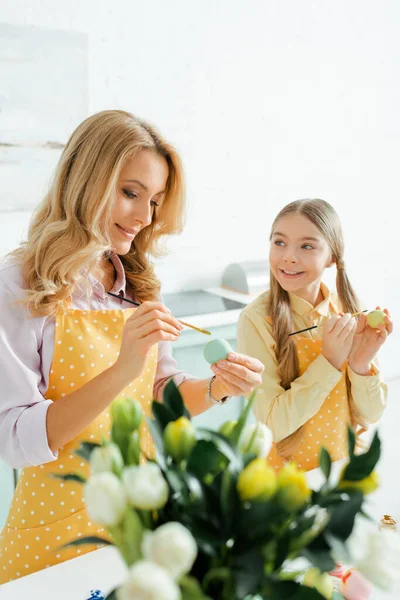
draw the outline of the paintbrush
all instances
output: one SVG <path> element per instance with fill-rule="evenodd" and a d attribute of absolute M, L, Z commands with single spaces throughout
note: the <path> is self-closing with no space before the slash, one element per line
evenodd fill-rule
<path fill-rule="evenodd" d="M 314 325 L 314 326 L 297 331 L 290 334 L 289 333 L 289 337 L 295 335 L 312 330 L 322 326 L 324 325 Z M 353 314 L 352 317 L 368 312 L 368 310 L 364 310 Z"/>
<path fill-rule="evenodd" d="M 206 335 L 211 335 L 211 332 L 207 330 L 203 329 L 200 328 L 186 322 L 179 319 L 178 320 L 179 322 L 185 326 L 195 330 Z M 136 306 L 140 306 L 142 304 L 126 298 L 118 295 L 111 292 L 106 293 L 118 299 L 134 305 Z"/>

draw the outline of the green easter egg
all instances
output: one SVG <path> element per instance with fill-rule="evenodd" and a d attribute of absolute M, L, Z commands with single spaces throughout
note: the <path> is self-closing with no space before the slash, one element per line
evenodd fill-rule
<path fill-rule="evenodd" d="M 385 318 L 386 314 L 381 310 L 375 310 L 368 313 L 366 318 L 367 320 L 368 325 L 372 328 L 376 328 L 381 324 L 385 325 Z"/>
<path fill-rule="evenodd" d="M 217 338 L 211 341 L 205 346 L 204 351 L 204 356 L 207 362 L 211 364 L 215 364 L 218 360 L 225 359 L 229 353 L 233 352 L 233 350 L 229 343 L 225 340 Z"/>

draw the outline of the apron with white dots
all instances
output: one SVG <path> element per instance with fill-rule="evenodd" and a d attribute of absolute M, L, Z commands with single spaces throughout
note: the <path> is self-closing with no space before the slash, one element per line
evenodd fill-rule
<path fill-rule="evenodd" d="M 297 450 L 290 458 L 296 463 L 298 467 L 307 471 L 319 467 L 319 457 L 321 449 L 324 445 L 328 449 L 333 462 L 348 455 L 347 434 L 347 427 L 352 424 L 346 384 L 346 371 L 344 370 L 341 379 L 327 397 L 318 412 L 303 425 L 301 442 Z M 299 370 L 301 376 L 321 352 L 322 348 L 322 340 L 316 340 L 306 337 L 299 337 L 296 341 L 296 347 L 298 352 Z M 277 469 L 281 468 L 286 461 L 278 455 L 275 444 L 274 443 L 268 458 L 269 463 Z"/>
<path fill-rule="evenodd" d="M 109 408 L 107 408 L 83 431 L 74 439 L 61 448 L 57 460 L 35 467 L 24 468 L 21 473 L 5 526 L 0 535 L 0 584 L 21 577 L 96 549 L 100 545 L 86 545 L 61 548 L 69 542 L 90 535 L 107 537 L 102 527 L 91 521 L 86 512 L 82 485 L 74 482 L 65 482 L 51 476 L 55 474 L 78 473 L 88 478 L 90 474 L 89 464 L 74 453 L 83 441 L 98 443 L 109 438 L 111 423 Z M 69 309 L 57 313 L 56 320 L 54 353 L 46 397 L 54 401 L 75 391 L 114 364 L 119 353 L 123 326 L 136 308 L 121 310 L 83 310 Z M 118 397 L 131 397 L 140 401 L 144 414 L 150 416 L 153 397 L 153 386 L 157 365 L 157 345 L 153 345 L 141 376 L 128 385 Z M 150 433 L 143 419 L 141 438 L 142 449 L 146 455 L 154 456 L 154 447 Z"/>

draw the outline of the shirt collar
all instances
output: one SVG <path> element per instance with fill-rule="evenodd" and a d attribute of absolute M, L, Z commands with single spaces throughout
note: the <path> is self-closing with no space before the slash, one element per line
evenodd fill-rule
<path fill-rule="evenodd" d="M 321 289 L 324 299 L 317 306 L 313 307 L 312 304 L 293 293 L 289 293 L 289 296 L 293 312 L 302 317 L 313 312 L 321 316 L 329 317 L 330 313 L 330 306 L 337 314 L 338 310 L 338 306 L 329 289 L 325 284 L 321 282 Z"/>
<path fill-rule="evenodd" d="M 116 274 L 116 278 L 113 286 L 110 291 L 114 294 L 120 295 L 122 297 L 126 297 L 126 277 L 124 267 L 119 256 L 116 253 L 112 252 L 109 258 L 115 268 Z M 101 283 L 89 273 L 87 276 L 93 295 L 97 297 L 104 298 L 106 293 L 103 284 Z M 79 282 L 74 293 L 79 297 L 83 297 L 86 292 L 84 282 Z"/>

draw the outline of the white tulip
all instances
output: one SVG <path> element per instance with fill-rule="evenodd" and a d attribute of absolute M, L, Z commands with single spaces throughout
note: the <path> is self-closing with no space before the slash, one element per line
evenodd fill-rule
<path fill-rule="evenodd" d="M 136 508 L 147 510 L 155 510 L 163 507 L 166 503 L 168 499 L 169 491 L 167 483 L 162 474 L 161 470 L 157 464 L 149 462 L 138 466 L 130 466 L 123 471 L 122 481 L 130 502 Z"/>
<path fill-rule="evenodd" d="M 255 454 L 260 458 L 264 458 L 267 457 L 271 449 L 273 440 L 272 433 L 266 425 L 261 423 L 249 424 L 243 430 L 240 442 L 240 447 L 242 452 L 251 452 Z M 254 438 L 249 449 L 249 445 L 254 435 Z"/>
<path fill-rule="evenodd" d="M 396 582 L 400 581 L 400 572 L 399 568 L 400 560 L 400 537 L 395 533 L 388 531 L 378 531 L 376 527 L 361 517 L 357 517 L 356 520 L 354 530 L 348 541 L 348 545 L 354 567 L 360 571 L 369 581 L 378 587 L 386 590 L 390 590 Z"/>
<path fill-rule="evenodd" d="M 110 443 L 103 446 L 97 447 L 93 449 L 90 455 L 90 465 L 92 473 L 113 472 L 117 475 L 121 473 L 124 465 L 123 457 L 119 448 L 116 444 Z"/>
<path fill-rule="evenodd" d="M 178 580 L 182 575 L 187 573 L 191 570 L 197 555 L 197 544 L 191 533 L 188 529 L 178 522 L 170 522 L 161 526 L 153 532 L 146 531 L 143 538 L 142 545 L 142 551 L 144 558 L 155 562 L 167 570 L 174 579 Z"/>
<path fill-rule="evenodd" d="M 85 485 L 85 494 L 87 511 L 92 520 L 100 524 L 110 527 L 117 525 L 121 520 L 127 505 L 126 495 L 123 487 L 117 476 L 112 473 L 104 472 L 105 473 L 96 474 L 91 477 Z"/>
<path fill-rule="evenodd" d="M 180 589 L 167 571 L 158 565 L 149 561 L 139 561 L 132 566 L 128 574 L 127 580 L 123 584 L 117 591 L 117 600 L 181 600 L 181 595 Z"/>

